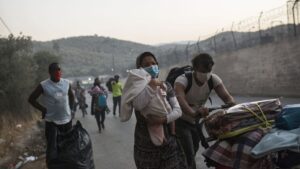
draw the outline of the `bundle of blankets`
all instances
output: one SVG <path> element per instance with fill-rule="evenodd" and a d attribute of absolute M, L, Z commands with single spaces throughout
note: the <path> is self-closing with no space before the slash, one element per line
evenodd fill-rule
<path fill-rule="evenodd" d="M 219 165 L 230 168 L 249 169 L 270 169 L 274 167 L 274 165 L 271 160 L 270 156 L 265 156 L 261 158 L 254 158 L 251 154 L 252 148 L 262 139 L 265 134 L 273 125 L 276 117 L 280 112 L 282 107 L 279 99 L 269 99 L 260 101 L 244 103 L 236 105 L 226 110 L 218 110 L 205 119 L 204 123 L 209 136 L 215 138 L 217 141 L 203 152 L 203 156 L 209 161 L 212 161 L 217 167 Z"/>
<path fill-rule="evenodd" d="M 224 139 L 236 136 L 255 129 L 260 128 L 270 128 L 274 122 L 276 117 L 281 110 L 281 102 L 277 99 L 272 99 L 268 100 L 265 100 L 253 102 L 244 103 L 236 105 L 226 110 L 221 109 L 216 111 L 211 115 L 205 119 L 205 126 L 209 135 L 212 137 L 220 139 Z"/>

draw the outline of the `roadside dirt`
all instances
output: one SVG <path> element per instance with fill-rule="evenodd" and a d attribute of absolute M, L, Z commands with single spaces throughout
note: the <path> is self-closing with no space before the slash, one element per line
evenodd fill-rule
<path fill-rule="evenodd" d="M 40 120 L 34 120 L 24 123 L 20 123 L 8 128 L 8 127 L 2 130 L 0 136 L 0 169 L 14 169 L 18 166 L 20 166 L 19 169 L 46 169 L 45 160 L 45 153 L 46 147 L 44 133 L 44 122 Z M 25 162 L 27 157 L 27 159 L 34 158 L 34 161 Z"/>

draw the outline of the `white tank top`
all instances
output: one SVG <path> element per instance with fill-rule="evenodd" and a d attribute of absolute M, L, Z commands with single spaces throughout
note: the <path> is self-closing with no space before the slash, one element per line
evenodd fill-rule
<path fill-rule="evenodd" d="M 42 104 L 46 107 L 47 111 L 46 115 L 45 116 L 45 120 L 48 121 L 53 122 L 60 125 L 60 124 L 64 124 L 68 123 L 71 119 L 71 116 L 69 104 L 68 92 L 70 85 L 68 80 L 64 79 L 60 79 L 60 81 L 56 83 L 49 79 L 46 80 L 41 82 L 41 85 L 43 89 L 42 102 Z"/>

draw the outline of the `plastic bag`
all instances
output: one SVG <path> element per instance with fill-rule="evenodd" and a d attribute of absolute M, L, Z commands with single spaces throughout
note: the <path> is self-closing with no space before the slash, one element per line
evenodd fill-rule
<path fill-rule="evenodd" d="M 276 121 L 275 123 L 277 128 L 287 130 L 291 130 L 300 127 L 300 104 L 295 104 L 293 105 L 287 105 L 284 107 L 283 108 L 280 114 L 276 119 Z"/>
<path fill-rule="evenodd" d="M 78 120 L 75 126 L 74 124 L 72 131 L 71 131 L 67 133 L 59 133 L 57 136 L 57 154 L 58 152 L 57 158 L 53 159 L 50 160 L 52 161 L 48 161 L 48 169 L 93 169 L 95 168 L 94 164 L 93 159 L 92 145 L 90 137 L 87 131 L 84 129 L 79 121 Z"/>

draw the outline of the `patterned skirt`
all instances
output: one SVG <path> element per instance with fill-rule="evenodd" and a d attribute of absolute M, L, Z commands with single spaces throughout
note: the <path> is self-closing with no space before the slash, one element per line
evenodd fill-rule
<path fill-rule="evenodd" d="M 166 141 L 162 145 L 158 146 L 154 145 L 152 142 L 146 125 L 138 122 L 136 125 L 135 132 L 134 156 L 135 163 L 138 169 L 187 169 L 186 159 L 185 158 L 182 147 L 180 145 L 175 136 L 167 136 Z"/>

